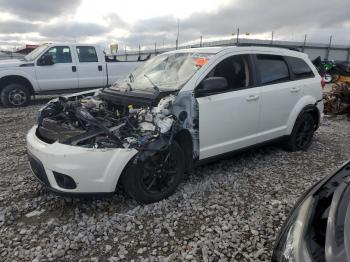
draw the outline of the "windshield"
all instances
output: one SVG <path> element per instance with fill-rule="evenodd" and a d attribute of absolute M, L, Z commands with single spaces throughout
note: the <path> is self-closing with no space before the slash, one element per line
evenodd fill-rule
<path fill-rule="evenodd" d="M 113 87 L 129 89 L 130 90 L 134 89 L 147 90 L 145 89 L 160 91 L 172 91 L 181 89 L 186 82 L 204 65 L 206 64 L 212 55 L 203 53 L 174 53 L 170 54 L 165 54 L 159 55 L 149 60 L 125 77 L 115 83 Z"/>
<path fill-rule="evenodd" d="M 27 61 L 32 61 L 36 59 L 47 47 L 47 45 L 40 45 L 27 55 L 23 58 Z"/>

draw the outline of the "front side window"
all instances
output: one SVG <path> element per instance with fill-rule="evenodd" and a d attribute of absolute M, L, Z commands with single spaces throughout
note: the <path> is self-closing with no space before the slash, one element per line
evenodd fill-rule
<path fill-rule="evenodd" d="M 294 75 L 294 79 L 298 80 L 299 79 L 314 77 L 314 74 L 308 64 L 302 59 L 294 57 L 287 57 L 287 60 L 289 64 Z"/>
<path fill-rule="evenodd" d="M 290 78 L 288 67 L 282 56 L 272 55 L 257 55 L 257 67 L 260 74 L 260 78 L 261 84 L 265 85 L 267 84 L 271 84 L 288 81 Z"/>
<path fill-rule="evenodd" d="M 215 66 L 213 70 L 206 76 L 206 78 L 211 77 L 223 77 L 227 80 L 228 86 L 228 90 L 232 90 L 244 88 L 248 87 L 250 84 L 249 64 L 247 55 L 235 55 L 225 59 Z"/>
<path fill-rule="evenodd" d="M 45 57 L 51 55 L 52 58 L 54 63 L 72 63 L 72 59 L 71 55 L 70 48 L 66 46 L 57 46 L 49 49 L 45 52 L 41 58 L 43 60 L 45 60 Z"/>
<path fill-rule="evenodd" d="M 77 50 L 79 62 L 98 62 L 98 59 L 96 51 L 94 47 L 92 46 L 77 46 Z"/>

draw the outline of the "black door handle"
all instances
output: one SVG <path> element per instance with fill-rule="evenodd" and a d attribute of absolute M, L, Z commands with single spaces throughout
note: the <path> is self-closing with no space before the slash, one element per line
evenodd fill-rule
<path fill-rule="evenodd" d="M 76 66 L 72 66 L 72 71 L 74 72 L 78 71 L 77 70 Z"/>
<path fill-rule="evenodd" d="M 102 65 L 98 65 L 98 71 L 102 71 Z"/>

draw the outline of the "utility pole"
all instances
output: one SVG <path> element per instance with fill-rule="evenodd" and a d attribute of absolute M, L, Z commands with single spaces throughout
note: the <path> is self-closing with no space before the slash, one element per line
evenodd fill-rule
<path fill-rule="evenodd" d="M 179 19 L 177 19 L 177 31 L 176 46 L 176 51 L 178 49 L 179 41 Z"/>
<path fill-rule="evenodd" d="M 305 50 L 306 42 L 307 38 L 307 34 L 305 34 L 304 39 L 302 51 L 303 53 Z"/>
<path fill-rule="evenodd" d="M 329 58 L 330 51 L 332 42 L 332 35 L 331 35 L 329 40 L 329 44 L 327 49 L 326 60 L 330 59 Z"/>
<path fill-rule="evenodd" d="M 239 28 L 237 28 L 237 34 L 236 43 L 239 43 Z"/>
<path fill-rule="evenodd" d="M 154 46 L 155 56 L 157 52 L 157 46 L 155 41 Z"/>
<path fill-rule="evenodd" d="M 202 34 L 200 37 L 200 47 L 202 47 Z"/>
<path fill-rule="evenodd" d="M 273 44 L 274 38 L 274 31 L 272 31 L 271 36 L 271 46 Z"/>
<path fill-rule="evenodd" d="M 139 43 L 139 58 L 141 55 L 141 45 Z"/>

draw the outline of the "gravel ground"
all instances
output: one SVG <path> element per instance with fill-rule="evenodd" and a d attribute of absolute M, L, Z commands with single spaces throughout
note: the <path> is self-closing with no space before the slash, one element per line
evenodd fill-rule
<path fill-rule="evenodd" d="M 270 259 L 274 241 L 281 226 L 291 208 L 303 191 L 350 158 L 350 122 L 343 117 L 339 117 L 326 119 L 316 134 L 312 147 L 306 152 L 287 153 L 278 146 L 269 146 L 197 168 L 172 197 L 161 202 L 144 206 L 138 204 L 121 193 L 107 199 L 74 199 L 58 197 L 49 193 L 38 184 L 28 168 L 25 143 L 25 134 L 33 124 L 36 112 L 47 99 L 39 99 L 35 104 L 25 108 L 17 109 L 0 108 L 0 261 L 184 261 L 266 261 Z"/>

